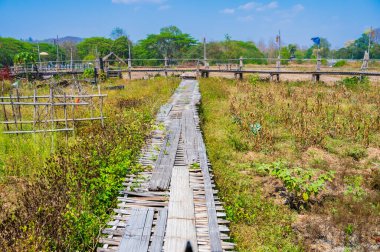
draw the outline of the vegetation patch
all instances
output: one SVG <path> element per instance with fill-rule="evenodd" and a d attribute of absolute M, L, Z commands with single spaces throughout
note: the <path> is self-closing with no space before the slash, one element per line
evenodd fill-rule
<path fill-rule="evenodd" d="M 137 172 L 144 168 L 137 165 L 137 158 L 154 121 L 154 116 L 159 108 L 170 96 L 178 84 L 178 79 L 164 79 L 160 79 L 127 82 L 128 91 L 109 91 L 104 106 L 104 112 L 107 117 L 104 128 L 98 123 L 78 125 L 76 134 L 66 143 L 64 135 L 58 134 L 54 136 L 54 150 L 51 154 L 51 139 L 48 134 L 44 139 L 43 135 L 33 136 L 12 136 L 1 134 L 0 163 L 0 247 L 6 251 L 51 251 L 95 251 L 100 230 L 106 222 L 116 204 L 116 198 L 126 174 Z M 117 100 L 135 100 L 145 96 L 145 102 L 130 107 L 117 105 Z"/>
<path fill-rule="evenodd" d="M 221 196 L 226 203 L 227 216 L 231 221 L 231 231 L 240 251 L 286 251 L 309 250 L 321 251 L 353 249 L 364 250 L 376 250 L 379 244 L 380 206 L 380 194 L 378 189 L 379 149 L 378 133 L 380 129 L 380 113 L 379 109 L 380 91 L 379 87 L 368 82 L 364 85 L 360 84 L 354 86 L 315 84 L 307 82 L 287 82 L 279 84 L 263 81 L 251 75 L 247 80 L 201 79 L 202 102 L 201 107 L 202 127 L 210 160 L 212 164 L 216 182 Z"/>

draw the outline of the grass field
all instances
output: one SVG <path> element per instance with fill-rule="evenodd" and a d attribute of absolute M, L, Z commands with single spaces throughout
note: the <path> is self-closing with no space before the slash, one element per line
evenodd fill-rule
<path fill-rule="evenodd" d="M 380 87 L 371 84 L 366 80 L 347 79 L 334 85 L 314 84 L 307 82 L 287 82 L 278 84 L 260 81 L 257 77 L 251 76 L 242 82 L 217 78 L 201 79 L 202 103 L 201 107 L 204 134 L 210 160 L 214 169 L 217 185 L 223 200 L 226 204 L 227 215 L 231 222 L 232 235 L 240 251 L 287 251 L 310 250 L 325 251 L 334 249 L 363 251 L 379 249 L 380 225 Z"/>
<path fill-rule="evenodd" d="M 116 197 L 126 174 L 135 172 L 140 169 L 135 162 L 154 121 L 155 115 L 160 106 L 166 102 L 178 84 L 178 79 L 157 78 L 153 80 L 142 80 L 125 83 L 121 80 L 114 84 L 125 84 L 125 90 L 105 91 L 109 95 L 105 100 L 104 114 L 107 118 L 104 129 L 99 122 L 79 124 L 76 130 L 76 134 L 66 143 L 64 134 L 55 134 L 54 153 L 51 152 L 51 136 L 36 135 L 11 136 L 0 134 L 0 247 L 6 251 L 90 251 L 96 249 L 99 233 L 116 203 Z M 31 92 L 25 88 L 24 93 Z"/>

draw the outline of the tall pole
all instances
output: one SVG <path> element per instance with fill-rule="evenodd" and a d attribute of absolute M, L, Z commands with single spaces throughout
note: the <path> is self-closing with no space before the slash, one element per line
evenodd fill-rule
<path fill-rule="evenodd" d="M 280 31 L 279 29 L 278 42 L 278 46 L 279 54 L 279 58 L 281 58 L 281 36 Z"/>
<path fill-rule="evenodd" d="M 70 49 L 70 68 L 72 72 L 73 66 L 73 51 L 71 46 Z"/>
<path fill-rule="evenodd" d="M 369 36 L 368 50 L 368 57 L 369 59 L 370 51 L 371 40 L 372 32 L 372 27 L 371 25 L 369 34 L 368 38 Z"/>
<path fill-rule="evenodd" d="M 131 49 L 130 42 L 128 42 L 128 68 L 131 68 Z"/>
<path fill-rule="evenodd" d="M 281 65 L 281 37 L 280 30 L 279 30 L 277 42 L 278 42 L 278 58 L 276 62 L 276 67 L 278 71 L 280 71 Z"/>
<path fill-rule="evenodd" d="M 41 68 L 41 60 L 40 51 L 39 42 L 37 42 L 38 52 L 38 56 L 40 68 Z"/>
<path fill-rule="evenodd" d="M 59 57 L 58 40 L 58 36 L 57 34 L 56 45 L 56 56 L 57 54 L 56 60 L 58 65 Z"/>
<path fill-rule="evenodd" d="M 207 61 L 206 46 L 206 39 L 205 36 L 203 40 L 204 50 L 204 63 L 205 67 L 208 67 Z"/>

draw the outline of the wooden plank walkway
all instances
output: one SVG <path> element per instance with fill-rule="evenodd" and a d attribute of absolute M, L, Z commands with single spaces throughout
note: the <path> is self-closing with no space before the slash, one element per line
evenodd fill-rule
<path fill-rule="evenodd" d="M 234 249 L 234 244 L 230 242 L 228 222 L 225 218 L 223 206 L 217 197 L 213 178 L 207 157 L 206 150 L 199 124 L 197 106 L 200 100 L 200 95 L 197 80 L 183 80 L 168 103 L 161 108 L 157 116 L 155 127 L 141 152 L 140 164 L 146 167 L 145 171 L 138 174 L 128 175 L 124 183 L 125 188 L 120 192 L 118 208 L 114 209 L 114 215 L 102 231 L 102 235 L 99 239 L 100 246 L 97 251 L 160 251 L 170 252 L 184 251 L 189 243 L 193 251 L 230 251 Z"/>

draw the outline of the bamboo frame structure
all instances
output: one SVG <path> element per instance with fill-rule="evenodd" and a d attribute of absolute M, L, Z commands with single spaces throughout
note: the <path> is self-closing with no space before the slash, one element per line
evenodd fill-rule
<path fill-rule="evenodd" d="M 33 95 L 23 96 L 17 88 L 14 96 L 10 92 L 9 96 L 4 96 L 4 87 L 2 87 L 0 99 L 0 103 L 2 115 L 0 118 L 0 124 L 5 126 L 3 132 L 5 134 L 24 134 L 35 133 L 58 132 L 66 132 L 66 139 L 68 131 L 74 132 L 76 122 L 92 121 L 99 120 L 104 128 L 103 101 L 107 94 L 101 94 L 99 85 L 97 94 L 74 94 L 74 88 L 71 95 L 61 91 L 56 95 L 57 90 L 53 87 L 50 87 L 49 95 L 37 95 L 37 89 L 33 89 Z M 90 116 L 75 116 L 79 106 L 82 107 L 81 113 L 89 111 Z M 22 111 L 32 106 L 33 107 L 29 114 L 23 115 Z M 99 105 L 96 109 L 96 103 Z"/>

